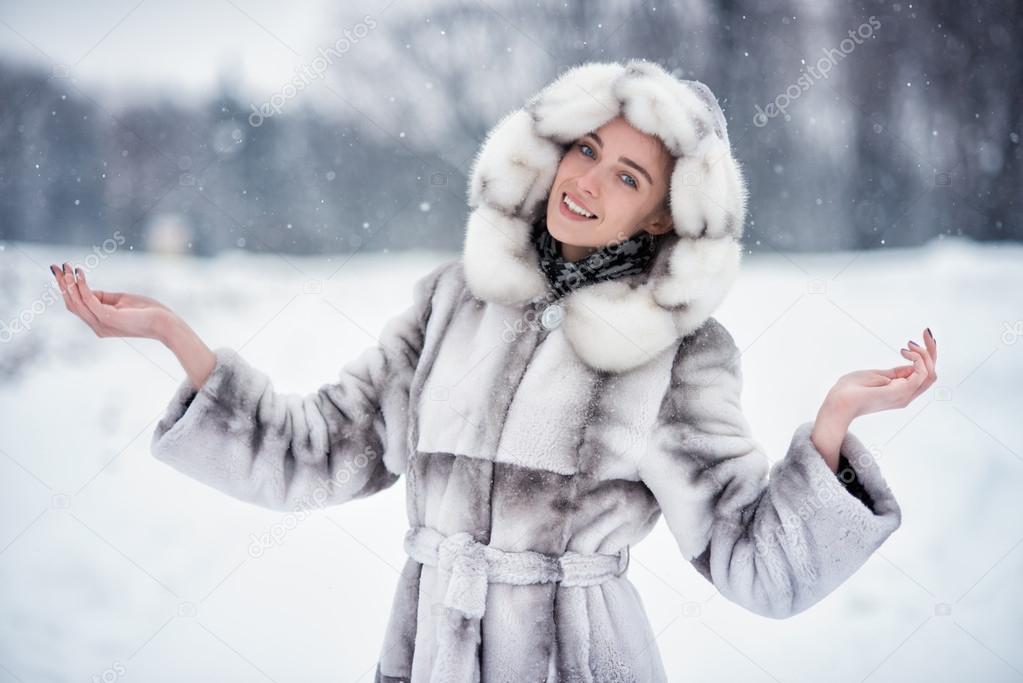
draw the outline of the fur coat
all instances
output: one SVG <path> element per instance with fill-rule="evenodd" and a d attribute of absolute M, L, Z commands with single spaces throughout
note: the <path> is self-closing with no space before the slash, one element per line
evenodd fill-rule
<path fill-rule="evenodd" d="M 284 511 L 311 504 L 334 505 L 382 491 L 404 477 L 409 528 L 403 544 L 409 556 L 395 594 L 376 672 L 376 681 L 501 681 L 532 682 L 665 681 L 665 673 L 640 596 L 628 578 L 628 552 L 664 517 L 682 556 L 726 598 L 759 615 L 782 619 L 812 607 L 858 569 L 900 524 L 901 511 L 869 450 L 850 431 L 841 446 L 842 461 L 855 472 L 859 495 L 833 474 L 810 440 L 812 421 L 796 427 L 786 454 L 771 465 L 742 414 L 740 353 L 730 333 L 712 316 L 738 273 L 747 188 L 731 152 L 723 115 L 710 89 L 696 81 L 680 81 L 650 61 L 622 63 L 587 63 L 567 71 L 494 127 L 474 161 L 468 195 L 470 211 L 462 257 L 443 264 L 417 281 L 411 306 L 388 322 L 378 343 L 344 366 L 335 380 L 307 395 L 283 394 L 231 347 L 216 348 L 216 365 L 200 390 L 183 381 L 152 435 L 152 452 L 157 459 L 238 499 Z M 584 286 L 552 302 L 528 230 L 542 213 L 565 146 L 621 113 L 639 129 L 660 137 L 677 160 L 669 188 L 675 228 L 645 273 Z"/>

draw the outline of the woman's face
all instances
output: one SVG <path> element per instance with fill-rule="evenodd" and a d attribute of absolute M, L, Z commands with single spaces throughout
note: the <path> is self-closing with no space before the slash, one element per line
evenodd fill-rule
<path fill-rule="evenodd" d="M 575 141 L 560 162 L 547 205 L 547 224 L 550 234 L 563 244 L 563 258 L 576 260 L 601 247 L 620 242 L 642 231 L 657 235 L 672 230 L 671 214 L 666 202 L 670 173 L 673 168 L 673 158 L 658 138 L 641 132 L 620 115 L 598 129 Z M 566 196 L 593 216 L 587 219 L 572 212 L 566 204 Z"/>

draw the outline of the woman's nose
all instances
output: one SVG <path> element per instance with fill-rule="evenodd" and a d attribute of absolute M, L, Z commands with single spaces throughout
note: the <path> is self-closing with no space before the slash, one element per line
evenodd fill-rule
<path fill-rule="evenodd" d="M 580 193 L 586 194 L 594 198 L 599 195 L 600 180 L 598 173 L 595 169 L 592 169 L 580 176 L 577 182 L 577 186 Z"/>

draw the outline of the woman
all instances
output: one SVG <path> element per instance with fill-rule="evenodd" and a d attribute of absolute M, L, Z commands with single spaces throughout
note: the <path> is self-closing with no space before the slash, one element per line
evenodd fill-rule
<path fill-rule="evenodd" d="M 443 264 L 416 283 L 413 306 L 387 324 L 379 344 L 345 366 L 336 381 L 307 396 L 278 394 L 265 376 L 228 347 L 210 351 L 182 320 L 150 298 L 93 291 L 67 267 L 59 278 L 69 307 L 102 336 L 151 336 L 174 351 L 188 374 L 152 435 L 154 457 L 239 499 L 285 511 L 314 498 L 336 505 L 385 489 L 405 474 L 408 499 L 407 563 L 398 586 L 377 670 L 377 681 L 663 681 L 666 677 L 640 597 L 626 575 L 629 546 L 644 538 L 662 513 L 684 557 L 729 600 L 767 617 L 784 618 L 807 609 L 847 579 L 900 524 L 901 511 L 867 448 L 846 428 L 858 415 L 906 405 L 935 381 L 933 336 L 903 352 L 910 365 L 845 374 L 830 390 L 814 421 L 797 426 L 786 456 L 770 468 L 740 409 L 741 357 L 730 333 L 711 316 L 739 271 L 746 185 L 731 154 L 722 110 L 706 85 L 675 79 L 653 62 L 588 63 L 566 72 L 491 130 L 472 168 L 467 231 L 462 258 Z"/>

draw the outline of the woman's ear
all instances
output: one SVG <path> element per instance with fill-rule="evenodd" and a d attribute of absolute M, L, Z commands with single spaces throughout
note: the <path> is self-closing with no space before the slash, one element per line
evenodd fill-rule
<path fill-rule="evenodd" d="M 673 222 L 672 213 L 669 205 L 665 203 L 645 228 L 646 232 L 655 235 L 663 234 L 671 231 L 673 227 Z"/>

